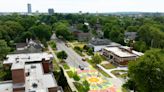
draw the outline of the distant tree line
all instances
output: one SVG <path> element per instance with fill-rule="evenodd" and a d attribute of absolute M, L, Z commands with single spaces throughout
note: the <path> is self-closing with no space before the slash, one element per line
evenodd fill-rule
<path fill-rule="evenodd" d="M 52 34 L 52 31 L 56 33 L 57 37 L 60 37 L 66 40 L 71 40 L 75 39 L 70 29 L 70 26 L 75 25 L 77 29 L 84 31 L 82 32 L 87 32 L 89 31 L 86 25 L 83 24 L 88 21 L 90 27 L 92 31 L 92 33 L 95 33 L 96 29 L 95 28 L 97 21 L 98 20 L 104 34 L 104 38 L 107 38 L 119 43 L 123 45 L 129 45 L 124 42 L 124 32 L 137 32 L 137 37 L 135 42 L 133 45 L 134 49 L 140 51 L 144 52 L 149 49 L 152 48 L 164 48 L 164 17 L 139 17 L 117 16 L 108 16 L 100 15 L 96 16 L 88 13 L 80 15 L 81 14 L 65 14 L 43 15 L 35 15 L 31 16 L 21 15 L 15 13 L 15 14 L 3 16 L 0 16 L 0 40 L 5 40 L 0 42 L 0 44 L 4 44 L 6 43 L 11 49 L 8 51 L 13 51 L 13 48 L 16 42 L 25 42 L 26 37 L 27 38 L 31 38 L 39 40 L 44 44 L 49 40 Z"/>

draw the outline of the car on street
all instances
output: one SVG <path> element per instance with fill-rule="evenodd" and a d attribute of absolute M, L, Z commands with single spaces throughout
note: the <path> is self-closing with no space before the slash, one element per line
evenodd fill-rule
<path fill-rule="evenodd" d="M 86 58 L 82 58 L 82 61 L 86 61 Z"/>
<path fill-rule="evenodd" d="M 80 65 L 79 66 L 80 70 L 84 70 L 84 67 Z"/>

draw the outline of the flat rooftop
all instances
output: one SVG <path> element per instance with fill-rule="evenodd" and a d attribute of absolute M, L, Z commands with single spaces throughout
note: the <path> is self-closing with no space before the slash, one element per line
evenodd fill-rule
<path fill-rule="evenodd" d="M 137 55 L 129 52 L 120 48 L 121 47 L 107 47 L 109 48 L 105 48 L 105 50 L 109 51 L 116 55 L 120 57 L 136 57 Z"/>
<path fill-rule="evenodd" d="M 26 76 L 25 80 L 26 78 L 25 83 L 25 91 L 27 92 L 31 91 L 29 92 L 48 92 L 48 88 L 55 87 L 57 87 L 58 86 L 55 79 L 54 78 L 53 74 L 52 73 L 44 74 L 42 65 L 41 63 L 37 63 L 35 64 L 26 64 L 25 67 L 25 73 L 30 73 L 28 74 L 30 75 Z"/>
<path fill-rule="evenodd" d="M 42 53 L 29 53 L 25 54 L 27 53 L 21 54 L 10 54 L 5 57 L 8 59 L 4 60 L 3 64 L 11 64 L 17 61 L 18 60 L 22 62 L 26 62 L 41 61 L 44 57 L 45 60 L 49 60 L 54 57 L 53 56 L 52 54 L 44 53 L 46 52 Z"/>
<path fill-rule="evenodd" d="M 0 83 L 0 92 L 13 92 L 13 86 L 12 82 L 4 82 Z"/>
<path fill-rule="evenodd" d="M 107 39 L 102 39 L 97 38 L 93 39 L 88 43 L 95 46 L 105 46 L 103 45 L 110 46 L 119 46 L 120 44 L 113 42 L 112 41 Z"/>

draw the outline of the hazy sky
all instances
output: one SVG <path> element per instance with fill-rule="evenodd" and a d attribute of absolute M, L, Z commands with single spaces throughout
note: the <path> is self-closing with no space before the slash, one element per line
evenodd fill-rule
<path fill-rule="evenodd" d="M 0 12 L 26 12 L 27 10 L 27 3 L 31 3 L 32 5 L 32 11 L 34 12 L 37 10 L 39 10 L 39 12 L 47 12 L 47 9 L 50 8 L 54 8 L 55 12 L 76 12 L 80 11 L 87 12 L 97 12 L 95 11 L 102 12 L 124 12 L 133 11 L 150 12 L 164 12 L 164 0 L 0 0 Z"/>

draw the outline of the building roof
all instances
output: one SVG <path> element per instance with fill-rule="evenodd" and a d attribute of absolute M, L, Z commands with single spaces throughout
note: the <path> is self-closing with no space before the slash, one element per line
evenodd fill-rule
<path fill-rule="evenodd" d="M 23 48 L 28 45 L 26 44 L 28 43 L 16 43 L 16 48 Z"/>
<path fill-rule="evenodd" d="M 105 39 L 93 38 L 89 43 L 92 45 L 97 46 L 101 46 L 99 45 L 103 46 L 101 45 L 108 45 L 106 46 L 111 45 L 117 46 L 120 45 L 120 44 L 113 42 L 107 39 Z"/>
<path fill-rule="evenodd" d="M 37 40 L 32 40 L 31 38 L 28 42 L 28 39 L 26 39 L 26 43 L 17 43 L 16 46 L 17 51 L 16 49 L 15 53 L 31 53 L 42 52 L 43 47 L 44 48 L 43 44 L 39 43 L 41 42 Z"/>
<path fill-rule="evenodd" d="M 28 91 L 34 92 L 32 91 L 37 92 L 48 92 L 48 88 L 56 87 L 58 86 L 56 82 L 52 73 L 46 74 L 44 74 L 42 65 L 41 63 L 37 63 L 35 64 L 26 64 L 25 67 L 25 73 L 29 73 L 29 76 L 26 76 L 26 80 L 25 85 L 26 89 L 25 87 L 26 92 L 30 92 Z"/>
<path fill-rule="evenodd" d="M 12 82 L 2 82 L 4 83 L 0 83 L 0 92 L 13 92 L 13 86 Z"/>
<path fill-rule="evenodd" d="M 106 50 L 113 53 L 114 54 L 120 57 L 124 57 L 122 58 L 127 57 L 134 57 L 138 56 L 134 54 L 129 52 L 128 51 L 123 49 L 119 47 L 108 47 L 104 49 Z"/>
<path fill-rule="evenodd" d="M 90 35 L 90 33 L 79 32 L 77 35 L 79 37 L 83 37 L 81 36 L 85 37 L 89 37 Z"/>
<path fill-rule="evenodd" d="M 49 60 L 53 58 L 53 56 L 54 55 L 50 54 L 44 52 L 42 53 L 30 53 L 16 54 L 10 54 L 5 57 L 8 59 L 4 60 L 3 64 L 11 64 L 16 63 L 16 61 L 20 60 L 18 61 L 23 62 L 25 63 L 27 62 L 42 61 L 42 59 Z"/>
<path fill-rule="evenodd" d="M 137 36 L 137 32 L 125 32 L 125 34 L 124 34 L 126 38 L 127 39 L 134 40 Z"/>
<path fill-rule="evenodd" d="M 26 63 L 18 60 L 15 61 L 17 62 L 13 62 L 11 69 L 11 70 L 20 69 L 24 69 L 25 64 Z"/>

